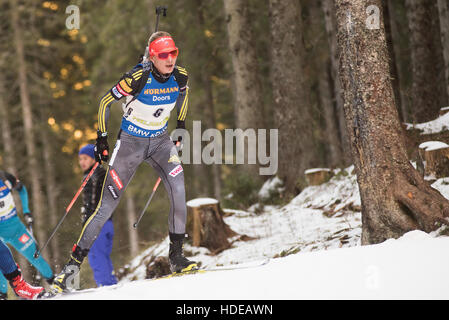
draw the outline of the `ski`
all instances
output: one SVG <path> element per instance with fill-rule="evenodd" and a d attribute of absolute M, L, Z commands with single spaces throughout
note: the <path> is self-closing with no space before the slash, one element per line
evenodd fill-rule
<path fill-rule="evenodd" d="M 170 274 L 155 278 L 145 280 L 150 281 L 168 279 L 178 277 L 197 274 L 202 274 L 210 272 L 224 271 L 235 270 L 249 269 L 263 266 L 269 263 L 271 259 L 267 258 L 267 259 L 249 262 L 240 264 L 223 266 L 216 267 L 205 269 L 197 269 L 189 270 L 182 272 L 175 272 Z M 79 290 L 75 290 L 58 294 L 53 294 L 48 292 L 41 298 L 50 298 L 62 296 L 69 296 L 74 294 L 78 294 L 92 292 L 96 291 L 97 288 L 88 288 L 90 289 Z"/>
<path fill-rule="evenodd" d="M 256 261 L 240 264 L 224 266 L 216 267 L 207 269 L 203 269 L 203 270 L 208 271 L 215 271 L 234 270 L 243 269 L 254 268 L 262 266 L 268 264 L 270 260 L 269 258 L 260 261 Z"/>
<path fill-rule="evenodd" d="M 175 277 L 180 277 L 182 276 L 196 274 L 200 273 L 204 273 L 208 270 L 200 269 L 193 269 L 195 270 L 190 270 L 182 272 L 176 272 L 163 276 L 157 278 L 151 279 L 149 280 L 156 280 L 167 279 Z"/>
<path fill-rule="evenodd" d="M 74 289 L 70 289 L 61 293 L 56 294 L 51 292 L 52 291 L 47 291 L 38 299 L 49 299 L 53 298 L 66 297 L 72 295 L 76 295 L 84 293 L 94 292 L 99 288 L 89 288 L 85 289 L 79 290 Z"/>
<path fill-rule="evenodd" d="M 240 264 L 224 266 L 216 267 L 205 269 L 197 269 L 185 271 L 183 272 L 173 273 L 163 276 L 155 278 L 148 280 L 156 280 L 167 279 L 175 277 L 179 277 L 187 275 L 198 274 L 203 274 L 203 273 L 220 271 L 235 270 L 248 269 L 253 268 L 260 267 L 269 263 L 270 259 L 268 258 L 261 261 L 257 261 Z"/>

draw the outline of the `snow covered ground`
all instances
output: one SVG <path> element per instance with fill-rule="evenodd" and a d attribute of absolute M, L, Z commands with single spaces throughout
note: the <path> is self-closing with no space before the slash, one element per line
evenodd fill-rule
<path fill-rule="evenodd" d="M 141 280 L 130 282 L 122 282 L 115 286 L 101 288 L 61 297 L 61 299 L 151 299 L 158 300 L 177 299 L 226 300 L 255 299 L 283 300 L 298 299 L 449 299 L 449 279 L 448 275 L 449 265 L 449 237 L 435 238 L 418 230 L 408 233 L 398 240 L 391 240 L 375 245 L 300 253 L 281 258 L 273 259 L 266 265 L 251 269 L 213 272 L 159 280 Z"/>
<path fill-rule="evenodd" d="M 80 291 L 75 294 L 62 296 L 57 299 L 154 299 L 159 300 L 178 299 L 256 299 L 285 300 L 296 299 L 449 299 L 449 253 L 449 237 L 439 236 L 438 232 L 428 234 L 418 231 L 409 232 L 399 239 L 387 241 L 379 245 L 360 246 L 361 223 L 359 194 L 352 167 L 345 170 L 334 170 L 335 175 L 328 183 L 307 188 L 287 205 L 282 207 L 265 207 L 262 213 L 257 214 L 250 208 L 249 212 L 234 210 L 224 210 L 232 215 L 225 218 L 225 222 L 236 232 L 257 238 L 249 241 L 235 241 L 231 248 L 212 257 L 206 248 L 197 248 L 186 245 L 185 251 L 191 253 L 190 259 L 201 262 L 203 268 L 244 264 L 271 258 L 268 264 L 254 268 L 219 271 L 158 280 L 145 279 L 146 265 L 152 256 L 166 256 L 168 252 L 168 238 L 146 250 L 128 265 L 131 272 L 115 286 Z M 433 185 L 445 195 L 449 196 L 449 181 L 440 179 Z"/>
<path fill-rule="evenodd" d="M 445 114 L 440 116 L 433 120 L 424 123 L 414 124 L 409 123 L 405 123 L 406 127 L 407 130 L 416 129 L 421 131 L 421 135 L 440 133 L 440 132 L 448 130 L 449 113 L 445 113 Z M 441 108 L 447 110 L 449 107 L 444 107 L 446 108 Z"/>

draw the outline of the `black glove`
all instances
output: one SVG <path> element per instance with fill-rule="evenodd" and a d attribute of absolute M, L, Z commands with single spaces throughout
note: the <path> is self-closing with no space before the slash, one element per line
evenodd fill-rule
<path fill-rule="evenodd" d="M 31 229 L 33 225 L 34 221 L 34 220 L 31 213 L 24 213 L 24 219 L 26 224 L 29 230 L 30 229 Z"/>
<path fill-rule="evenodd" d="M 178 134 L 177 137 L 175 135 L 175 140 L 173 140 L 173 142 L 177 147 L 178 152 L 182 151 L 183 146 L 182 139 L 182 135 Z M 185 131 L 185 122 L 183 121 L 178 120 L 176 129 L 184 129 Z"/>
<path fill-rule="evenodd" d="M 95 157 L 96 161 L 101 163 L 101 161 L 107 162 L 109 158 L 109 148 L 107 138 L 107 132 L 105 132 L 97 131 L 97 136 L 95 148 Z"/>

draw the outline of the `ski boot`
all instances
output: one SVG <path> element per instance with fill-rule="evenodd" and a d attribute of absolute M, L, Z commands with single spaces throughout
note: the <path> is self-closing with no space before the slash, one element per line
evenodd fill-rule
<path fill-rule="evenodd" d="M 17 297 L 24 299 L 29 299 L 31 300 L 38 299 L 44 296 L 45 292 L 44 287 L 36 287 L 32 286 L 25 281 L 22 276 L 20 269 L 18 269 L 10 274 L 4 276 L 9 282 L 10 285 Z"/>
<path fill-rule="evenodd" d="M 54 277 L 53 282 L 51 286 L 50 291 L 53 295 L 56 295 L 68 291 L 68 285 L 71 280 L 78 274 L 80 270 L 80 266 L 82 263 L 83 259 L 87 256 L 88 250 L 84 250 L 79 247 L 75 244 L 72 250 L 72 254 L 69 262 L 65 265 L 60 273 Z"/>
<path fill-rule="evenodd" d="M 198 265 L 194 262 L 189 260 L 184 256 L 183 249 L 183 241 L 185 237 L 185 234 L 179 234 L 169 233 L 170 242 L 169 253 L 169 259 L 170 269 L 172 273 L 182 273 L 190 271 L 198 270 Z"/>

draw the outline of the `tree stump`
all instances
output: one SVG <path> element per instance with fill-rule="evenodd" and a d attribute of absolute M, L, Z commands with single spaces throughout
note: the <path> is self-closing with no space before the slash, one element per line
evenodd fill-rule
<path fill-rule="evenodd" d="M 305 175 L 308 186 L 316 186 L 328 181 L 331 178 L 332 174 L 331 170 L 327 168 L 315 168 L 311 169 L 305 170 Z"/>
<path fill-rule="evenodd" d="M 424 175 L 429 176 L 434 176 L 436 179 L 449 176 L 449 145 L 443 142 L 437 141 L 427 141 L 419 145 L 419 154 L 423 162 L 425 162 Z"/>
<path fill-rule="evenodd" d="M 441 108 L 439 112 L 439 116 L 441 116 L 449 112 L 449 106 Z"/>
<path fill-rule="evenodd" d="M 161 277 L 167 275 L 171 273 L 170 268 L 169 262 L 167 257 L 157 256 L 152 264 L 151 262 L 147 265 L 146 274 L 146 279 L 149 279 Z"/>
<path fill-rule="evenodd" d="M 220 207 L 218 200 L 210 198 L 198 198 L 187 202 L 188 215 L 187 220 L 187 232 L 192 239 L 192 245 L 205 247 L 209 249 L 213 255 L 217 254 L 231 246 L 231 244 L 227 238 L 237 235 L 223 220 L 224 213 Z"/>

